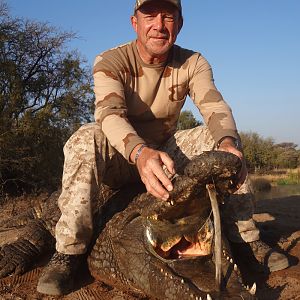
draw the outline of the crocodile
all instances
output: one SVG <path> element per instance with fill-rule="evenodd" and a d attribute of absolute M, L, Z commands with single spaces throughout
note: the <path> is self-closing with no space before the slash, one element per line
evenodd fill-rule
<path fill-rule="evenodd" d="M 163 201 L 138 188 L 128 187 L 119 191 L 112 191 L 103 185 L 98 201 L 99 205 L 95 219 L 95 234 L 93 242 L 88 253 L 88 265 L 91 274 L 95 279 L 121 290 L 136 293 L 143 297 L 155 299 L 255 299 L 256 284 L 251 289 L 243 285 L 239 270 L 232 257 L 229 243 L 216 226 L 219 221 L 212 208 L 214 192 L 219 206 L 228 195 L 234 191 L 237 175 L 241 167 L 241 160 L 233 154 L 220 151 L 209 151 L 197 156 L 186 165 L 182 174 L 177 175 L 172 179 L 174 188 L 167 201 Z M 39 256 L 55 246 L 54 227 L 60 215 L 56 200 L 60 192 L 56 192 L 36 208 L 1 224 L 0 233 L 15 227 L 23 231 L 15 240 L 0 242 L 0 277 L 4 277 L 12 273 L 21 274 L 31 269 Z M 221 246 L 216 244 L 217 236 L 221 237 Z"/>

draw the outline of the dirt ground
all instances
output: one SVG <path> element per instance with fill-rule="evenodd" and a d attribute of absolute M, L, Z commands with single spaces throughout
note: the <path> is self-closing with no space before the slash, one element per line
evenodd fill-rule
<path fill-rule="evenodd" d="M 279 246 L 288 253 L 291 265 L 288 269 L 280 271 L 267 275 L 259 275 L 245 271 L 244 280 L 250 284 L 254 281 L 257 283 L 257 293 L 258 299 L 270 300 L 281 299 L 300 299 L 300 265 L 299 261 L 300 257 L 300 195 L 267 200 L 261 200 L 256 203 L 256 212 L 254 217 L 258 225 L 262 231 L 262 239 L 271 246 Z M 0 280 L 0 300 L 9 299 L 19 300 L 24 299 L 48 300 L 53 299 L 105 300 L 132 300 L 140 298 L 133 295 L 129 295 L 116 290 L 102 283 L 94 281 L 87 272 L 83 272 L 79 278 L 78 289 L 69 295 L 62 297 L 50 297 L 42 295 L 36 292 L 36 286 L 39 275 L 43 267 L 47 261 L 46 257 L 35 269 L 21 276 L 10 276 Z M 0 221 L 7 217 L 15 215 L 24 210 L 33 202 L 29 200 L 22 198 L 15 201 L 16 202 L 8 201 L 0 206 Z"/>

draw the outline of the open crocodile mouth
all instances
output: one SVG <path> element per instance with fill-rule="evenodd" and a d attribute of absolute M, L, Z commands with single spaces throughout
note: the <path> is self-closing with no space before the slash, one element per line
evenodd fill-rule
<path fill-rule="evenodd" d="M 200 256 L 206 256 L 211 254 L 214 234 L 213 224 L 209 216 L 204 222 L 198 218 L 193 217 L 188 220 L 180 220 L 173 224 L 166 222 L 166 220 L 162 221 L 154 220 L 156 221 L 151 220 L 147 222 L 146 231 L 146 240 L 154 252 L 161 257 L 165 259 L 179 259 L 190 258 Z M 197 220 L 199 221 L 198 225 L 194 225 Z M 192 221 L 188 223 L 187 221 Z"/>

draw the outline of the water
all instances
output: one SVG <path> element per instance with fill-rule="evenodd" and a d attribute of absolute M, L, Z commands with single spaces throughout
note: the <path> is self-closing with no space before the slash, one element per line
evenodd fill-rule
<path fill-rule="evenodd" d="M 296 184 L 298 185 L 280 185 L 270 188 L 272 189 L 268 191 L 258 192 L 255 193 L 255 197 L 257 200 L 264 199 L 271 199 L 287 197 L 297 195 L 299 196 L 300 194 L 300 184 Z"/>

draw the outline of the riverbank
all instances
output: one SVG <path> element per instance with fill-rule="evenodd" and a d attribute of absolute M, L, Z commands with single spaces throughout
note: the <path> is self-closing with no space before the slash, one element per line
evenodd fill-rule
<path fill-rule="evenodd" d="M 261 174 L 257 173 L 253 174 L 250 174 L 250 177 L 253 182 L 261 180 L 265 180 L 269 182 L 272 186 L 283 185 L 291 185 L 300 184 L 300 168 L 296 168 L 298 169 L 285 169 L 275 170 L 269 173 L 265 174 Z"/>

